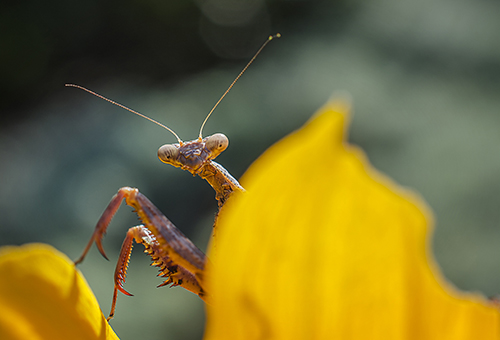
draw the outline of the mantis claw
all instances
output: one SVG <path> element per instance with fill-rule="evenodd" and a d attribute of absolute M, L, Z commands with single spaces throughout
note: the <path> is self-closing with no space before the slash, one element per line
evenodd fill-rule
<path fill-rule="evenodd" d="M 95 240 L 96 245 L 100 253 L 105 259 L 109 261 L 109 259 L 106 254 L 102 245 L 102 238 L 99 238 Z"/>
<path fill-rule="evenodd" d="M 128 296 L 132 296 L 134 295 L 128 292 L 120 285 L 118 285 L 117 288 L 119 291 Z"/>
<path fill-rule="evenodd" d="M 122 188 L 118 193 L 114 195 L 101 217 L 97 223 L 93 234 L 82 254 L 74 263 L 76 265 L 82 262 L 86 256 L 92 245 L 95 242 L 98 249 L 102 256 L 109 261 L 109 260 L 103 248 L 102 243 L 102 239 L 106 232 L 108 226 L 112 218 L 118 209 L 124 196 L 122 189 L 132 189 L 130 188 Z"/>

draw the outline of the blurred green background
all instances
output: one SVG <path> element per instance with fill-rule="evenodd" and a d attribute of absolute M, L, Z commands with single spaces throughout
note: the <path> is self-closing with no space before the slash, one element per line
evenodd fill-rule
<path fill-rule="evenodd" d="M 218 159 L 237 179 L 268 146 L 303 124 L 336 91 L 346 91 L 352 96 L 354 109 L 349 141 L 362 147 L 375 167 L 402 185 L 416 190 L 425 198 L 435 213 L 436 226 L 432 247 L 445 276 L 457 287 L 492 295 L 500 291 L 500 2 L 491 0 L 355 1 L 246 0 L 148 1 L 28 1 L 0 5 L 0 179 L 0 245 L 48 242 L 74 259 L 79 256 L 108 201 L 120 186 L 136 186 L 201 248 L 205 249 L 217 205 L 212 189 L 201 179 L 161 163 L 156 156 L 157 147 L 176 140 L 159 127 L 77 89 L 63 87 L 65 82 L 83 85 L 168 125 L 185 140 L 196 138 L 202 119 L 267 36 L 279 31 L 284 37 L 271 43 L 237 84 L 206 125 L 204 133 L 224 132 L 230 139 L 230 147 Z M 155 288 L 161 282 L 139 245 L 132 259 L 125 288 L 136 296 L 119 296 L 116 317 L 111 324 L 122 339 L 200 339 L 203 332 L 204 306 L 196 296 L 181 289 Z M 106 315 L 110 309 L 115 261 L 126 229 L 139 223 L 130 208 L 124 206 L 114 219 L 104 243 L 111 262 L 104 261 L 94 247 L 81 267 Z M 314 163 L 318 161 L 299 154 L 296 161 Z"/>

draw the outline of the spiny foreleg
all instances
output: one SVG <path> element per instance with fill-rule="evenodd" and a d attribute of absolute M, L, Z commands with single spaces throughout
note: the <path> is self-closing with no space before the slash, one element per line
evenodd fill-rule
<path fill-rule="evenodd" d="M 93 234 L 82 254 L 75 262 L 75 265 L 83 261 L 94 241 L 102 255 L 107 258 L 102 245 L 102 239 L 112 218 L 118 209 L 123 199 L 125 199 L 126 204 L 134 208 L 143 225 L 129 230 L 124 241 L 115 273 L 115 287 L 111 317 L 114 311 L 118 289 L 125 294 L 129 295 L 123 288 L 133 240 L 144 245 L 153 259 L 153 264 L 160 267 L 160 275 L 168 278 L 162 285 L 172 284 L 180 286 L 198 295 L 206 301 L 208 296 L 203 288 L 204 269 L 208 258 L 143 195 L 136 188 L 122 187 L 111 200 L 97 224 Z"/>
<path fill-rule="evenodd" d="M 195 276 L 190 272 L 181 266 L 174 263 L 162 249 L 153 234 L 144 225 L 140 225 L 129 229 L 122 245 L 114 276 L 114 291 L 111 309 L 108 321 L 114 316 L 118 290 L 128 296 L 133 296 L 123 288 L 126 278 L 128 266 L 133 246 L 133 242 L 143 244 L 145 248 L 145 252 L 151 257 L 153 261 L 151 265 L 158 267 L 160 271 L 158 275 L 167 278 L 164 282 L 156 287 L 161 287 L 171 284 L 171 287 L 176 286 L 180 286 L 189 291 L 196 294 L 207 303 L 207 297 Z"/>

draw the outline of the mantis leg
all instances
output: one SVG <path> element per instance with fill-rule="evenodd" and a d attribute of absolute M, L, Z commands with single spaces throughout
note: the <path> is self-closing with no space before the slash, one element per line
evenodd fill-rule
<path fill-rule="evenodd" d="M 126 204 L 134 208 L 143 225 L 129 229 L 123 244 L 115 272 L 115 287 L 112 308 L 109 319 L 113 316 L 117 293 L 118 289 L 126 295 L 131 295 L 122 288 L 125 280 L 128 262 L 131 253 L 133 241 L 144 245 L 148 254 L 153 258 L 153 264 L 160 268 L 160 275 L 168 278 L 161 286 L 169 284 L 178 285 L 198 295 L 206 301 L 207 295 L 203 288 L 203 276 L 205 265 L 208 260 L 204 253 L 200 250 L 142 194 L 136 188 L 122 187 L 111 200 L 97 224 L 93 234 L 82 254 L 75 262 L 75 265 L 83 261 L 91 246 L 95 242 L 101 254 L 107 259 L 106 255 L 102 246 L 102 239 L 111 220 L 118 209 L 123 199 L 125 199 Z"/>
<path fill-rule="evenodd" d="M 174 286 L 180 286 L 197 295 L 205 301 L 207 297 L 200 285 L 197 278 L 190 272 L 181 266 L 174 263 L 166 254 L 162 252 L 158 242 L 153 234 L 143 224 L 129 229 L 122 245 L 114 276 L 114 290 L 111 310 L 108 319 L 109 321 L 114 315 L 118 290 L 128 296 L 133 296 L 123 288 L 126 279 L 127 269 L 133 246 L 133 242 L 140 243 L 144 245 L 146 253 L 151 256 L 153 262 L 151 265 L 157 266 L 160 270 L 159 276 L 168 278 L 162 283 L 158 287 L 169 285 Z"/>

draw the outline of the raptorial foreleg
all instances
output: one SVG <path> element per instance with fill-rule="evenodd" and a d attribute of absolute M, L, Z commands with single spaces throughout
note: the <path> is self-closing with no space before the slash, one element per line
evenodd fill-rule
<path fill-rule="evenodd" d="M 125 199 L 126 204 L 134 208 L 143 225 L 129 229 L 123 244 L 115 272 L 115 288 L 110 319 L 113 315 L 118 289 L 126 295 L 131 295 L 122 288 L 125 280 L 128 262 L 130 257 L 133 241 L 144 245 L 148 254 L 153 258 L 153 264 L 160 268 L 160 275 L 168 278 L 161 286 L 171 284 L 180 286 L 198 295 L 207 302 L 208 296 L 203 287 L 203 281 L 205 265 L 208 260 L 204 253 L 200 250 L 142 194 L 136 188 L 122 187 L 111 200 L 97 224 L 93 234 L 82 254 L 75 262 L 75 265 L 83 261 L 91 246 L 95 242 L 101 254 L 107 259 L 106 255 L 102 246 L 102 239 L 112 218 L 118 209 L 123 199 Z"/>
<path fill-rule="evenodd" d="M 166 277 L 167 279 L 157 287 L 169 285 L 174 286 L 180 286 L 189 291 L 196 294 L 206 302 L 208 298 L 195 276 L 190 272 L 178 264 L 175 264 L 161 248 L 154 235 L 143 225 L 140 225 L 129 229 L 122 245 L 114 276 L 114 291 L 112 304 L 110 313 L 108 320 L 114 316 L 118 290 L 128 296 L 133 296 L 123 288 L 126 278 L 128 265 L 132 250 L 134 241 L 144 245 L 146 253 L 151 256 L 153 265 L 159 268 L 159 272 L 158 276 Z"/>

